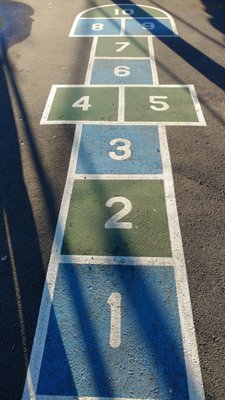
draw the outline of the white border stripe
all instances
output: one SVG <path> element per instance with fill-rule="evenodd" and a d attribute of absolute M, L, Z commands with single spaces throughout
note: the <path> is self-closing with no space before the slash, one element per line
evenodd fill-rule
<path fill-rule="evenodd" d="M 76 174 L 75 176 L 75 180 L 163 180 L 163 175 L 161 174 Z"/>
<path fill-rule="evenodd" d="M 182 241 L 176 204 L 174 186 L 173 182 L 172 171 L 167 140 L 166 131 L 164 127 L 159 128 L 161 154 L 164 174 L 164 184 L 167 208 L 167 212 L 170 234 L 172 253 L 175 263 L 175 277 L 177 290 L 178 302 L 184 350 L 184 354 L 186 366 L 190 400 L 205 400 L 200 366 L 199 362 L 197 346 L 192 312 L 190 294 L 189 295 L 188 281 L 184 257 Z"/>
<path fill-rule="evenodd" d="M 155 266 L 174 266 L 174 259 L 171 257 L 134 257 L 126 256 L 128 257 L 122 256 L 100 256 L 92 255 L 88 256 L 84 255 L 61 255 L 59 263 L 72 263 L 80 265 L 84 264 L 103 265 L 109 265 L 143 266 L 150 266 L 148 267 Z"/>
<path fill-rule="evenodd" d="M 157 397 L 145 399 L 131 398 L 133 399 L 127 398 L 107 397 L 86 397 L 68 396 L 56 396 L 48 395 L 42 396 L 44 395 L 38 395 L 37 398 L 37 400 L 161 400 Z"/>
<path fill-rule="evenodd" d="M 22 399 L 25 400 L 35 400 L 37 388 L 45 342 L 44 338 L 46 337 L 49 318 L 57 273 L 58 269 L 60 252 L 62 244 L 66 221 L 67 214 L 74 181 L 74 171 L 75 171 L 80 143 L 82 127 L 81 125 L 77 125 L 72 148 L 70 161 L 65 188 L 62 200 L 52 248 L 44 289 L 41 302 L 37 326 L 34 339 L 27 376 Z"/>
<path fill-rule="evenodd" d="M 92 47 L 91 49 L 89 61 L 88 65 L 87 70 L 85 81 L 85 85 L 89 86 L 91 81 L 91 79 L 93 68 L 95 57 L 96 49 L 98 40 L 98 36 L 95 36 L 93 39 Z"/>
<path fill-rule="evenodd" d="M 124 36 L 125 34 L 126 22 L 125 18 L 121 18 L 123 19 L 119 18 L 121 19 L 121 29 L 120 36 Z"/>
<path fill-rule="evenodd" d="M 158 74 L 156 64 L 154 49 L 153 42 L 153 40 L 150 36 L 148 39 L 148 46 L 149 50 L 150 62 L 152 74 L 152 78 L 154 85 L 154 86 L 159 85 L 158 76 Z"/>
<path fill-rule="evenodd" d="M 118 122 L 120 123 L 124 123 L 125 107 L 125 90 L 124 86 L 119 86 L 119 93 L 118 110 Z"/>

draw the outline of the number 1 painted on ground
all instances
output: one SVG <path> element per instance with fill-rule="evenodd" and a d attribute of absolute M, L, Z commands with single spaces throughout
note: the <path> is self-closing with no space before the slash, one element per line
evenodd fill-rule
<path fill-rule="evenodd" d="M 112 293 L 108 299 L 107 303 L 110 305 L 111 312 L 111 316 L 110 333 L 109 343 L 112 348 L 116 348 L 120 346 L 121 342 L 121 297 L 120 293 Z"/>

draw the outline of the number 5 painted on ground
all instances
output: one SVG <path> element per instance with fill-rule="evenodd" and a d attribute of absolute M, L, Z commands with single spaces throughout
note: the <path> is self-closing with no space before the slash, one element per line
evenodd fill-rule
<path fill-rule="evenodd" d="M 168 99 L 168 97 L 166 96 L 149 96 L 149 102 L 155 105 L 151 105 L 150 108 L 155 111 L 165 111 L 169 109 L 169 104 L 164 101 L 162 101 Z"/>

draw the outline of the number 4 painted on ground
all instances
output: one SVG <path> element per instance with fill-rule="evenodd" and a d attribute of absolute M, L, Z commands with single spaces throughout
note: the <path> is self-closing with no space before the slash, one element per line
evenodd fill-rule
<path fill-rule="evenodd" d="M 71 105 L 73 106 L 71 107 L 76 108 L 82 108 L 83 111 L 88 111 L 89 108 L 92 107 L 90 103 L 89 102 L 89 96 L 84 96 L 82 97 Z"/>

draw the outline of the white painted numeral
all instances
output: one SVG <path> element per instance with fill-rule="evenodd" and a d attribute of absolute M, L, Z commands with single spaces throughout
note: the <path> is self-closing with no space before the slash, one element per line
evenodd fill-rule
<path fill-rule="evenodd" d="M 149 102 L 155 105 L 152 105 L 149 107 L 155 111 L 165 111 L 169 109 L 169 105 L 165 101 L 161 101 L 169 98 L 166 96 L 149 96 Z"/>
<path fill-rule="evenodd" d="M 92 28 L 91 29 L 95 31 L 99 31 L 104 29 L 104 24 L 100 23 L 94 23 L 96 24 L 92 24 Z"/>
<path fill-rule="evenodd" d="M 115 44 L 121 46 L 115 51 L 117 52 L 121 52 L 130 45 L 130 42 L 115 42 Z"/>
<path fill-rule="evenodd" d="M 107 208 L 108 207 L 112 207 L 114 203 L 123 203 L 124 207 L 118 212 L 108 219 L 106 223 L 105 224 L 105 229 L 132 229 L 132 223 L 128 222 L 120 222 L 121 219 L 125 216 L 130 213 L 132 209 L 132 206 L 131 201 L 124 197 L 112 197 L 114 198 L 110 198 L 106 203 Z"/>
<path fill-rule="evenodd" d="M 130 75 L 130 67 L 126 66 L 118 66 L 114 68 L 114 74 L 117 76 L 122 77 L 126 77 Z"/>
<path fill-rule="evenodd" d="M 114 152 L 109 152 L 109 155 L 112 159 L 121 161 L 130 158 L 132 153 L 131 150 L 131 143 L 129 140 L 122 138 L 116 138 L 110 141 L 110 145 L 113 146 L 117 144 L 118 143 L 123 143 L 123 145 L 120 145 L 116 147 L 117 151 L 121 151 L 124 153 L 121 155 L 119 155 Z"/>
<path fill-rule="evenodd" d="M 150 22 L 146 22 L 148 23 L 143 23 L 142 25 L 142 29 L 149 30 L 154 30 L 155 28 L 155 24 Z"/>
<path fill-rule="evenodd" d="M 121 297 L 120 293 L 112 293 L 108 299 L 107 303 L 110 305 L 111 312 L 111 316 L 110 333 L 109 343 L 112 348 L 116 348 L 120 346 L 121 344 Z"/>
<path fill-rule="evenodd" d="M 115 14 L 117 17 L 120 13 L 121 10 L 122 12 L 122 14 L 125 15 L 132 15 L 134 14 L 134 10 L 130 9 L 126 9 L 122 10 L 118 9 L 114 9 Z"/>
<path fill-rule="evenodd" d="M 89 96 L 84 96 L 80 98 L 80 99 L 73 103 L 72 107 L 75 108 L 82 108 L 83 111 L 88 111 L 89 108 L 92 107 L 90 103 L 89 102 Z"/>

